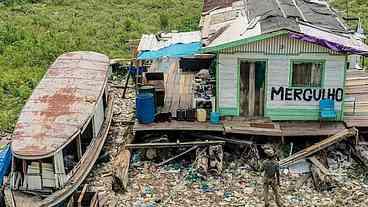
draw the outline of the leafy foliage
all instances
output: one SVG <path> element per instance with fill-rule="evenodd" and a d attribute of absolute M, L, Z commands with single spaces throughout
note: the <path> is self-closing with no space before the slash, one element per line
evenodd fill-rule
<path fill-rule="evenodd" d="M 341 13 L 341 16 L 346 17 L 353 17 L 360 18 L 363 24 L 365 31 L 368 32 L 368 15 L 367 11 L 368 7 L 368 1 L 364 0 L 331 0 L 331 3 L 333 7 Z M 354 30 L 358 22 L 356 21 L 350 21 L 346 23 Z"/>
<path fill-rule="evenodd" d="M 130 57 L 127 43 L 128 39 L 139 39 L 142 33 L 155 33 L 162 29 L 184 31 L 197 29 L 203 0 L 82 0 L 5 0 L 0 6 L 0 130 L 12 130 L 21 109 L 34 88 L 42 77 L 48 66 L 60 55 L 65 52 L 86 50 L 100 52 L 112 57 Z"/>

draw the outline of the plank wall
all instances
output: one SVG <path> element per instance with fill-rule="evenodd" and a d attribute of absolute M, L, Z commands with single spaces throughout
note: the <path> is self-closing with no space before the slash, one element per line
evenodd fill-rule
<path fill-rule="evenodd" d="M 242 60 L 258 60 L 267 61 L 266 88 L 265 116 L 275 120 L 319 120 L 319 101 L 291 101 L 271 100 L 271 91 L 272 87 L 289 87 L 290 80 L 291 62 L 295 60 L 313 60 L 324 61 L 325 65 L 323 73 L 323 88 L 344 88 L 345 72 L 345 55 L 340 55 L 330 54 L 322 51 L 326 53 L 304 53 L 296 55 L 281 54 L 267 55 L 260 53 L 246 53 L 224 54 L 219 54 L 218 60 L 217 77 L 217 90 L 218 111 L 224 116 L 239 116 L 239 62 Z M 335 109 L 338 114 L 337 120 L 343 120 L 342 102 L 335 102 Z"/>

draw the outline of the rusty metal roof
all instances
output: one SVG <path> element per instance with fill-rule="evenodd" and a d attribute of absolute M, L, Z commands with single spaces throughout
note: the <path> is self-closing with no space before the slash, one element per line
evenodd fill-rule
<path fill-rule="evenodd" d="M 231 7 L 234 2 L 239 0 L 204 0 L 203 11 L 203 12 L 207 12 L 214 9 L 218 9 L 227 7 Z"/>
<path fill-rule="evenodd" d="M 24 107 L 16 126 L 14 140 L 12 144 L 12 149 L 15 156 L 28 157 L 45 157 L 52 156 L 54 152 L 67 143 L 85 124 L 93 114 L 97 101 L 101 95 L 108 77 L 109 58 L 102 54 L 91 52 L 72 52 L 61 55 L 49 68 L 44 77 L 34 91 Z"/>

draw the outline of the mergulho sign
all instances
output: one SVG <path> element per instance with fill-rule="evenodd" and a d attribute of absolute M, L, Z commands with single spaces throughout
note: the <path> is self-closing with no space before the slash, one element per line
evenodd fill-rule
<path fill-rule="evenodd" d="M 271 90 L 271 99 L 272 101 L 276 99 L 278 100 L 287 101 L 319 101 L 325 99 L 330 99 L 339 102 L 343 101 L 343 97 L 344 91 L 342 88 L 330 88 L 326 89 L 322 88 L 300 88 L 276 87 L 272 87 Z"/>

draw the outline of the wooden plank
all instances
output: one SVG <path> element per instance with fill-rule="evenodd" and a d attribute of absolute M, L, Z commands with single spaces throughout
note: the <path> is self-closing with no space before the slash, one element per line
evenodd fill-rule
<path fill-rule="evenodd" d="M 10 207 L 16 207 L 15 200 L 14 202 L 14 197 L 12 192 L 9 188 L 5 188 L 4 190 L 5 200 L 5 206 Z"/>
<path fill-rule="evenodd" d="M 282 134 L 281 130 L 274 129 L 274 130 L 267 129 L 263 128 L 257 128 L 251 127 L 247 128 L 243 127 L 231 127 L 225 126 L 225 132 L 227 133 L 240 134 L 244 134 L 257 135 L 266 136 L 281 137 L 282 135 Z"/>
<path fill-rule="evenodd" d="M 325 175 L 329 175 L 330 173 L 330 172 L 318 159 L 314 156 L 310 157 L 307 159 L 310 161 L 317 167 L 321 170 L 321 172 L 325 174 Z"/>
<path fill-rule="evenodd" d="M 282 123 L 279 123 L 284 137 L 285 136 L 291 136 L 295 137 L 308 136 L 327 136 L 335 134 L 345 129 L 346 129 L 344 123 L 340 122 L 331 122 L 323 123 L 321 127 L 319 122 L 281 122 Z"/>
<path fill-rule="evenodd" d="M 78 199 L 77 202 L 78 207 L 83 207 L 82 202 L 88 186 L 88 184 L 85 184 L 81 192 L 81 194 L 80 194 Z"/>
<path fill-rule="evenodd" d="M 248 101 L 249 105 L 249 116 L 254 116 L 255 108 L 255 77 L 255 62 L 250 62 L 249 65 L 249 92 L 248 97 L 249 97 Z"/>
<path fill-rule="evenodd" d="M 130 165 L 131 154 L 130 150 L 125 149 L 119 153 L 113 163 L 113 173 L 115 177 L 119 179 L 122 184 L 123 190 L 127 188 L 128 182 L 128 173 Z"/>
<path fill-rule="evenodd" d="M 81 137 L 79 134 L 76 138 L 76 142 L 77 154 L 78 160 L 80 160 L 82 158 L 83 154 L 82 150 Z"/>
<path fill-rule="evenodd" d="M 280 166 L 287 166 L 294 163 L 299 160 L 307 157 L 315 153 L 332 145 L 344 139 L 357 135 L 357 130 L 353 128 L 349 129 L 346 129 L 315 144 L 303 150 L 298 152 L 291 156 L 282 160 L 279 162 Z"/>
<path fill-rule="evenodd" d="M 197 146 L 216 145 L 221 145 L 225 144 L 225 141 L 196 141 L 192 142 L 185 142 L 167 143 L 152 143 L 134 144 L 128 144 L 124 146 L 128 149 L 132 149 L 151 148 L 178 148 L 192 146 Z"/>
<path fill-rule="evenodd" d="M 98 199 L 97 201 L 98 197 L 98 195 L 99 194 L 95 193 L 91 200 L 90 207 L 94 207 L 98 206 Z"/>
<path fill-rule="evenodd" d="M 158 164 L 155 166 L 159 167 L 168 163 L 188 153 L 198 148 L 198 146 L 194 146 L 189 149 L 173 157 Z"/>
<path fill-rule="evenodd" d="M 157 123 L 147 124 L 141 124 L 137 122 L 134 126 L 134 132 L 153 131 L 166 131 L 164 130 L 171 131 L 207 131 L 224 132 L 224 128 L 222 124 L 217 125 L 206 122 L 205 123 L 199 122 L 193 122 L 179 121 L 173 120 L 170 122 Z"/>

